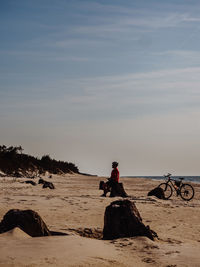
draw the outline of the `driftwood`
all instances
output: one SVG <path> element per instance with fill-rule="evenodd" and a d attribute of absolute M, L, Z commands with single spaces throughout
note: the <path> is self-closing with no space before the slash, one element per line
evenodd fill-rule
<path fill-rule="evenodd" d="M 11 209 L 13 210 L 9 210 L 4 216 L 3 219 L 0 223 L 0 233 L 3 233 L 8 231 L 16 227 L 18 227 L 29 235 L 33 237 L 45 236 L 49 236 L 52 234 L 51 233 L 42 219 L 37 212 L 36 212 L 32 210 L 27 210 Z"/>
<path fill-rule="evenodd" d="M 158 235 L 148 227 L 150 226 L 145 226 L 142 221 L 142 219 L 134 203 L 128 200 L 119 200 L 113 202 L 108 206 L 107 206 L 105 211 L 104 220 L 103 239 L 107 239 L 110 240 L 118 238 L 138 236 L 145 236 L 151 239 L 152 240 L 154 240 L 154 237 Z"/>

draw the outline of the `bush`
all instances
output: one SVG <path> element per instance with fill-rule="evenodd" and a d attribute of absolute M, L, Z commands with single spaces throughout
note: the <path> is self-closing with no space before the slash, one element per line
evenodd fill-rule
<path fill-rule="evenodd" d="M 38 173 L 41 174 L 46 172 L 47 171 L 54 174 L 74 172 L 75 173 L 79 173 L 78 167 L 75 164 L 62 161 L 58 161 L 54 159 L 51 159 L 49 155 L 44 155 L 41 159 L 25 154 L 22 153 L 23 150 L 21 146 L 13 147 L 14 146 L 7 147 L 4 145 L 0 147 L 0 170 L 1 170 L 6 174 L 10 175 L 14 175 L 17 173 L 21 173 L 26 176 L 34 173 Z"/>

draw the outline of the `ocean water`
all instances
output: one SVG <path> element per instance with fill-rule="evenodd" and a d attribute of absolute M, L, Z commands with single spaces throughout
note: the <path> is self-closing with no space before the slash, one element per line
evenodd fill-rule
<path fill-rule="evenodd" d="M 200 176 L 171 176 L 172 180 L 173 179 L 179 180 L 179 178 L 184 178 L 184 180 L 182 181 L 187 182 L 191 182 L 200 183 Z M 144 178 L 156 180 L 166 180 L 166 177 L 162 176 L 124 176 L 122 177 L 133 178 Z"/>

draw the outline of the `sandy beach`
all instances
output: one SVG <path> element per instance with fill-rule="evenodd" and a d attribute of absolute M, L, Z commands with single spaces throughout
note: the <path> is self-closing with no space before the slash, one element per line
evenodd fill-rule
<path fill-rule="evenodd" d="M 9 209 L 32 209 L 38 213 L 51 231 L 64 232 L 66 236 L 31 237 L 18 228 L 0 235 L 0 266 L 4 267 L 15 266 L 134 266 L 189 266 L 200 266 L 200 223 L 200 184 L 191 183 L 195 189 L 195 198 L 187 203 L 174 194 L 170 200 L 161 200 L 154 197 L 148 197 L 147 193 L 159 184 L 159 181 L 141 178 L 121 178 L 125 189 L 129 196 L 128 199 L 134 202 L 139 211 L 145 225 L 149 225 L 158 235 L 158 239 L 152 241 L 145 237 L 135 237 L 112 240 L 102 240 L 102 232 L 104 224 L 104 215 L 105 209 L 113 200 L 122 199 L 118 197 L 110 198 L 103 198 L 99 196 L 103 193 L 98 189 L 100 181 L 107 178 L 81 175 L 77 174 L 67 174 L 63 176 L 55 175 L 50 179 L 43 177 L 54 183 L 56 189 L 52 190 L 48 188 L 44 189 L 39 185 L 33 186 L 29 184 L 22 183 L 26 178 L 22 178 L 0 177 L 0 221 Z M 38 178 L 33 180 L 38 183 Z"/>

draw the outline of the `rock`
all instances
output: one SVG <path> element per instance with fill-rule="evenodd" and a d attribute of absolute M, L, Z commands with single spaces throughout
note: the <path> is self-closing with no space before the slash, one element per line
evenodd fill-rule
<path fill-rule="evenodd" d="M 112 202 L 109 206 L 107 206 L 105 211 L 104 220 L 103 239 L 106 239 L 110 240 L 118 238 L 130 237 L 137 236 L 145 236 L 153 240 L 156 235 L 157 237 L 156 233 L 151 230 L 150 230 L 149 226 L 145 226 L 142 222 L 142 219 L 134 203 L 128 200 L 120 200 Z"/>
<path fill-rule="evenodd" d="M 44 179 L 40 178 L 38 182 L 38 184 L 43 184 L 43 187 L 41 188 L 46 188 L 55 189 L 55 187 L 52 182 L 45 181 Z"/>
<path fill-rule="evenodd" d="M 155 188 L 148 193 L 148 196 L 155 196 L 160 199 L 165 199 L 165 197 L 163 189 L 161 187 L 157 187 Z"/>
<path fill-rule="evenodd" d="M 38 184 L 43 184 L 45 182 L 44 179 L 40 178 L 38 182 Z"/>
<path fill-rule="evenodd" d="M 52 235 L 44 222 L 37 212 L 36 212 L 32 210 L 27 210 L 11 209 L 4 215 L 3 219 L 0 223 L 0 233 L 3 233 L 8 231 L 16 227 L 18 227 L 29 235 L 33 237 L 48 236 Z"/>
<path fill-rule="evenodd" d="M 55 189 L 55 185 L 54 187 L 53 183 L 45 181 L 43 184 L 43 188 L 46 188 Z"/>

